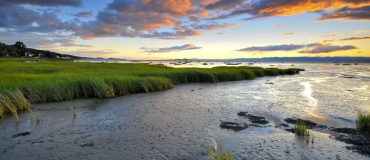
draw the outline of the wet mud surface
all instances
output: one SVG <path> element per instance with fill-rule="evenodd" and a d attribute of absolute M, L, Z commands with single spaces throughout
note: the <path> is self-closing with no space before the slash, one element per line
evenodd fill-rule
<path fill-rule="evenodd" d="M 370 139 L 369 135 L 361 134 L 357 129 L 353 128 L 349 128 L 345 127 L 341 128 L 336 128 L 330 127 L 312 122 L 308 120 L 305 120 L 297 118 L 288 118 L 284 120 L 288 123 L 293 124 L 294 124 L 299 120 L 304 121 L 307 127 L 311 130 L 313 130 L 319 132 L 330 134 L 330 138 L 343 142 L 349 145 L 350 146 L 346 146 L 346 148 L 370 157 Z M 295 133 L 294 127 L 285 127 L 284 130 L 294 133 Z"/>
<path fill-rule="evenodd" d="M 74 100 L 69 102 L 34 104 L 33 108 L 44 117 L 39 123 L 27 112 L 19 115 L 20 123 L 16 123 L 15 118 L 10 116 L 0 119 L 0 159 L 137 159 L 207 159 L 207 146 L 214 146 L 214 141 L 218 141 L 222 146 L 224 150 L 229 150 L 238 159 L 300 159 L 302 155 L 310 159 L 369 159 L 367 140 L 358 141 L 360 134 L 354 131 L 355 125 L 354 119 L 357 114 L 357 110 L 369 111 L 370 98 L 368 93 L 370 77 L 370 65 L 352 65 L 348 66 L 329 64 L 293 64 L 298 68 L 307 69 L 299 75 L 289 76 L 265 77 L 250 81 L 240 81 L 221 83 L 200 83 L 176 85 L 173 89 L 161 92 L 137 94 L 109 99 L 90 99 Z M 307 143 L 303 137 L 286 130 L 295 126 L 284 120 L 293 117 L 312 121 L 310 133 L 315 137 L 315 143 Z M 238 131 L 220 128 L 221 122 L 230 122 L 240 124 L 247 124 L 247 128 Z M 290 63 L 272 64 L 279 68 L 290 67 Z M 75 118 L 69 107 L 70 102 L 75 108 L 77 115 Z M 343 76 L 353 76 L 357 78 L 343 78 Z M 271 64 L 262 64 L 267 66 Z"/>

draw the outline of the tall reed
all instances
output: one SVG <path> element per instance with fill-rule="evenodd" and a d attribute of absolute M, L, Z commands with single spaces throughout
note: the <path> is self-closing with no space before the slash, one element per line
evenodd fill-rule
<path fill-rule="evenodd" d="M 8 111 L 9 111 L 13 114 L 16 119 L 17 122 L 19 122 L 19 119 L 16 107 L 14 105 L 10 99 L 10 98 L 2 94 L 0 94 L 0 103 L 2 107 L 8 109 Z"/>

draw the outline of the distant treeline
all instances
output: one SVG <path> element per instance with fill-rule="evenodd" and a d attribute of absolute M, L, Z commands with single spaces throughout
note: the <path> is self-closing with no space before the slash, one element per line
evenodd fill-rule
<path fill-rule="evenodd" d="M 48 58 L 55 59 L 53 58 L 68 59 L 79 59 L 82 57 L 79 57 L 71 55 L 62 54 L 46 50 L 40 50 L 31 48 L 27 48 L 25 44 L 23 42 L 17 41 L 16 43 L 12 45 L 8 45 L 0 42 L 0 57 L 29 57 Z"/>

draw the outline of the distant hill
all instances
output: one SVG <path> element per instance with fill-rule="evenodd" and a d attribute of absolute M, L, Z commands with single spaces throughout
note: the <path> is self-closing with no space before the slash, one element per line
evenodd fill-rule
<path fill-rule="evenodd" d="M 72 55 L 62 54 L 46 50 L 40 50 L 31 48 L 27 48 L 25 44 L 23 42 L 17 41 L 16 43 L 12 45 L 8 45 L 0 42 L 0 57 L 25 57 L 42 58 L 61 59 L 80 59 L 83 57 L 74 56 Z"/>
<path fill-rule="evenodd" d="M 191 60 L 202 61 L 208 61 L 233 62 L 317 62 L 344 62 L 342 63 L 351 62 L 366 63 L 370 63 L 370 57 L 269 57 L 267 58 L 245 58 L 225 59 L 193 59 Z"/>

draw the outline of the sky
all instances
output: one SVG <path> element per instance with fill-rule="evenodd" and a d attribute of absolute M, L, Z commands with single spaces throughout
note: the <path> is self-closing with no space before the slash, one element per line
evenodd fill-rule
<path fill-rule="evenodd" d="M 337 56 L 354 57 L 370 57 L 370 0 L 0 0 L 0 42 L 7 44 L 13 44 L 17 41 L 22 41 L 27 47 L 52 51 L 64 54 L 68 54 L 85 57 L 119 58 L 145 60 L 176 59 L 190 58 L 213 59 L 280 57 L 333 57 Z"/>

